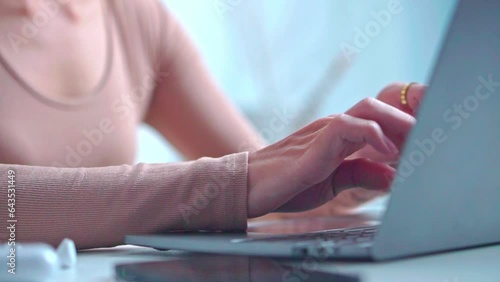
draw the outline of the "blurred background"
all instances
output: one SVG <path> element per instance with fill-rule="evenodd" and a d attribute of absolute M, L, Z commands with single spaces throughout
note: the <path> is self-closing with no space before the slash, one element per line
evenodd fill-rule
<path fill-rule="evenodd" d="M 426 83 L 432 71 L 434 61 L 455 6 L 455 0 L 371 0 L 367 1 L 327 0 L 163 0 L 164 4 L 178 17 L 196 43 L 214 77 L 227 95 L 253 123 L 258 132 L 269 142 L 276 141 L 317 118 L 346 110 L 364 97 L 375 96 L 387 84 L 397 81 L 413 81 Z M 183 158 L 151 128 L 144 126 L 139 131 L 139 148 L 136 161 L 153 163 L 179 161 Z M 278 127 L 270 122 L 274 117 L 281 121 Z"/>

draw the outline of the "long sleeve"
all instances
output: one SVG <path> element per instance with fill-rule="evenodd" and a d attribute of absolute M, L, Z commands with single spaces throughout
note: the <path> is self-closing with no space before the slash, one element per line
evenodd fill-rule
<path fill-rule="evenodd" d="M 248 153 L 240 153 L 218 158 L 204 158 L 189 162 L 165 164 L 149 164 L 127 165 L 93 168 L 58 168 L 0 164 L 0 217 L 4 223 L 9 219 L 8 202 L 9 170 L 15 172 L 15 193 L 15 229 L 16 241 L 31 241 L 46 242 L 56 246 L 64 237 L 72 238 L 79 249 L 97 247 L 112 246 L 123 243 L 124 235 L 154 233 L 176 230 L 246 230 L 247 210 L 247 171 Z M 0 228 L 0 237 L 3 242 L 8 237 L 7 228 Z"/>

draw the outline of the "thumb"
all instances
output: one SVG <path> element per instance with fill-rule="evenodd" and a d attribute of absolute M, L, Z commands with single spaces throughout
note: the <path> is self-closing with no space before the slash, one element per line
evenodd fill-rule
<path fill-rule="evenodd" d="M 352 160 L 344 160 L 334 173 L 332 183 L 334 194 L 337 195 L 341 192 L 350 188 L 360 187 L 372 190 L 383 191 L 388 191 L 396 170 L 389 165 L 384 163 L 374 162 L 367 159 L 354 159 Z"/>

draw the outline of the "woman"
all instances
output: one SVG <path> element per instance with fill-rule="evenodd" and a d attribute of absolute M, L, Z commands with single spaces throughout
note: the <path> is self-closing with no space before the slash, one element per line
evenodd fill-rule
<path fill-rule="evenodd" d="M 345 189 L 359 187 L 379 191 L 386 191 L 395 170 L 385 162 L 397 160 L 399 148 L 416 120 L 412 115 L 424 90 L 423 85 L 413 85 L 403 93 L 408 105 L 400 103 L 402 84 L 393 84 L 383 90 L 377 99 L 365 99 L 345 113 L 317 120 L 279 142 L 266 147 L 247 122 L 225 99 L 207 72 L 195 48 L 173 16 L 155 0 L 101 1 L 24 0 L 20 1 L 0 1 L 0 32 L 7 35 L 0 39 L 0 86 L 0 174 L 4 177 L 0 194 L 4 205 L 7 201 L 11 206 L 0 209 L 0 217 L 15 219 L 15 240 L 20 241 L 42 241 L 57 245 L 64 236 L 73 239 L 79 249 L 121 244 L 125 234 L 153 233 L 169 230 L 245 230 L 248 219 L 274 212 L 295 212 L 313 209 L 328 202 Z M 136 129 L 142 121 L 150 124 L 192 161 L 182 163 L 133 165 Z M 13 237 L 3 229 L 1 238 Z M 247 146 L 246 152 L 240 152 L 243 145 Z"/>

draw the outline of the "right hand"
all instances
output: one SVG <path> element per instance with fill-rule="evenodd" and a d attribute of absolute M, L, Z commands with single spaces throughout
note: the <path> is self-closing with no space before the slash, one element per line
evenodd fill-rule
<path fill-rule="evenodd" d="M 248 218 L 261 216 L 271 212 L 298 212 L 312 209 L 322 205 L 331 200 L 343 190 L 356 187 L 384 191 L 388 189 L 395 170 L 385 163 L 373 162 L 366 159 L 345 159 L 367 145 L 371 145 L 376 151 L 391 156 L 399 154 L 395 141 L 408 134 L 415 123 L 414 117 L 390 105 L 373 98 L 366 98 L 343 114 L 330 116 L 316 121 L 303 128 L 284 139 L 260 150 L 249 154 L 248 177 Z"/>

